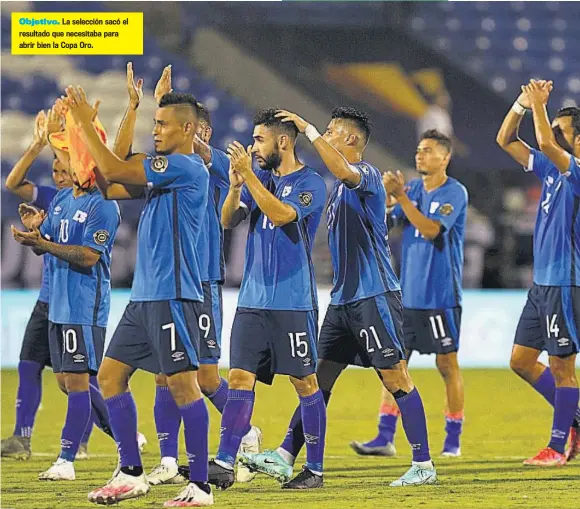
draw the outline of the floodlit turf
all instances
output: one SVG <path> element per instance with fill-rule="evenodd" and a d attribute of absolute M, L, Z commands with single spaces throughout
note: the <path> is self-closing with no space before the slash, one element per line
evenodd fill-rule
<path fill-rule="evenodd" d="M 404 472 L 410 463 L 410 453 L 400 424 L 396 440 L 399 456 L 394 459 L 361 458 L 354 455 L 347 444 L 353 439 L 368 439 L 374 436 L 380 391 L 379 383 L 371 371 L 349 370 L 342 376 L 335 389 L 329 410 L 324 489 L 304 493 L 282 491 L 274 480 L 260 476 L 250 484 L 239 484 L 224 492 L 214 492 L 216 506 L 235 508 L 293 508 L 308 509 L 377 508 L 388 507 L 437 509 L 442 508 L 467 509 L 476 508 L 579 509 L 580 461 L 558 468 L 546 469 L 521 466 L 523 459 L 534 454 L 545 445 L 550 433 L 552 411 L 542 399 L 507 370 L 465 370 L 467 420 L 462 445 L 464 456 L 458 459 L 437 458 L 444 437 L 443 406 L 443 384 L 435 370 L 412 370 L 427 411 L 431 445 L 440 480 L 438 485 L 416 488 L 389 488 L 388 483 Z M 43 405 L 38 415 L 33 440 L 34 457 L 26 462 L 2 460 L 2 508 L 50 509 L 96 507 L 86 501 L 86 493 L 107 481 L 115 465 L 115 453 L 111 440 L 96 429 L 88 450 L 94 455 L 90 460 L 77 462 L 77 480 L 73 482 L 39 482 L 36 475 L 49 466 L 57 455 L 61 428 L 66 410 L 66 398 L 57 390 L 51 371 L 45 371 Z M 259 386 L 253 422 L 263 429 L 265 448 L 276 448 L 284 434 L 296 400 L 289 382 L 280 377 L 273 388 Z M 138 405 L 140 428 L 150 441 L 143 458 L 147 470 L 159 459 L 153 417 L 154 384 L 151 375 L 137 374 L 131 382 Z M 15 371 L 2 371 L 2 437 L 11 434 L 14 422 L 14 403 L 17 377 Z M 157 508 L 179 491 L 179 486 L 154 487 L 146 498 L 120 503 L 124 508 Z M 219 415 L 209 404 L 211 420 L 210 452 L 214 454 L 218 443 Z"/>

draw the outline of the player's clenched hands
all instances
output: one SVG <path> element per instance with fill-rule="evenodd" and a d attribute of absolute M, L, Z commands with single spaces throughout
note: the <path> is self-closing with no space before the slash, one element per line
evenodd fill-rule
<path fill-rule="evenodd" d="M 523 107 L 527 109 L 531 108 L 530 100 L 526 91 L 524 90 L 525 86 L 522 86 L 521 89 L 522 91 L 517 100 L 518 103 Z M 553 87 L 553 81 L 539 80 L 536 82 L 539 83 L 541 87 L 548 90 L 548 93 L 552 91 Z"/>
<path fill-rule="evenodd" d="M 296 126 L 300 133 L 304 133 L 309 124 L 309 123 L 299 116 L 295 114 L 285 110 L 278 110 L 275 116 L 283 122 L 293 122 Z"/>
<path fill-rule="evenodd" d="M 532 108 L 535 106 L 543 106 L 547 103 L 552 87 L 548 87 L 544 86 L 539 82 L 534 80 L 530 80 L 529 84 L 522 87 L 522 91 L 528 96 Z"/>
<path fill-rule="evenodd" d="M 239 174 L 243 180 L 244 176 L 252 172 L 252 159 L 251 146 L 248 146 L 246 150 L 239 142 L 235 141 L 229 145 L 227 151 L 230 162 L 230 171 Z"/>
<path fill-rule="evenodd" d="M 128 62 L 127 67 L 127 81 L 126 83 L 129 96 L 130 104 L 131 109 L 135 110 L 139 105 L 143 97 L 143 79 L 139 79 L 135 84 L 132 62 Z"/>
<path fill-rule="evenodd" d="M 12 224 L 11 228 L 14 239 L 19 243 L 26 246 L 32 247 L 36 247 L 43 241 L 38 228 L 34 227 L 30 232 L 24 232 L 17 230 Z"/>
<path fill-rule="evenodd" d="M 391 195 L 398 199 L 405 194 L 405 183 L 403 174 L 399 171 L 395 174 L 389 171 L 383 174 L 383 184 L 388 195 Z"/>
<path fill-rule="evenodd" d="M 154 93 L 154 97 L 158 105 L 164 94 L 172 92 L 171 83 L 172 79 L 171 72 L 171 65 L 167 65 L 164 69 L 160 78 L 155 88 Z"/>
<path fill-rule="evenodd" d="M 33 228 L 39 228 L 46 216 L 44 211 L 40 211 L 33 207 L 27 204 L 21 203 L 18 210 L 22 222 L 25 227 L 30 230 Z"/>
<path fill-rule="evenodd" d="M 82 87 L 76 87 L 70 86 L 66 88 L 66 97 L 65 102 L 73 118 L 77 124 L 90 124 L 97 115 L 98 108 L 100 101 L 96 101 L 94 106 L 92 106 L 88 103 L 86 95 Z"/>

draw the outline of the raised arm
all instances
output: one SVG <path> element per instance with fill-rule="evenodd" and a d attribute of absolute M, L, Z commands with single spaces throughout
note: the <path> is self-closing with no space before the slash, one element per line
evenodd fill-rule
<path fill-rule="evenodd" d="M 322 137 L 315 127 L 297 115 L 285 110 L 281 110 L 276 116 L 285 122 L 293 122 L 301 133 L 305 134 L 319 154 L 326 166 L 333 175 L 340 180 L 346 183 L 351 187 L 356 187 L 360 182 L 361 176 L 357 169 L 353 168 L 342 154 L 341 154 L 325 140 Z"/>
<path fill-rule="evenodd" d="M 230 168 L 230 185 L 229 190 L 222 207 L 221 222 L 224 228 L 229 229 L 234 228 L 243 221 L 248 214 L 248 209 L 241 204 L 241 197 L 244 181 L 241 176 Z"/>
<path fill-rule="evenodd" d="M 6 179 L 6 188 L 27 202 L 33 201 L 35 185 L 25 178 L 32 164 L 47 144 L 45 125 L 46 117 L 44 111 L 40 111 L 36 117 L 33 135 L 33 140 L 31 144 L 9 173 Z"/>
<path fill-rule="evenodd" d="M 143 186 L 147 184 L 145 169 L 142 162 L 145 157 L 141 153 L 127 161 L 121 159 L 110 150 L 98 135 L 92 123 L 93 110 L 87 101 L 84 90 L 80 88 L 68 87 L 66 91 L 67 95 L 67 104 L 76 123 L 83 129 L 89 150 L 96 163 L 103 178 L 108 182 Z"/>
<path fill-rule="evenodd" d="M 130 61 L 127 65 L 127 73 L 126 82 L 129 98 L 129 103 L 127 109 L 119 127 L 113 149 L 114 154 L 120 158 L 125 159 L 129 156 L 133 142 L 134 132 L 137 116 L 137 110 L 143 97 L 143 80 L 139 79 L 135 84 L 132 64 Z"/>
<path fill-rule="evenodd" d="M 548 117 L 546 106 L 549 96 L 550 91 L 542 87 L 538 82 L 531 80 L 525 89 L 530 99 L 533 115 L 535 131 L 536 136 L 540 149 L 554 164 L 558 169 L 560 173 L 565 174 L 568 172 L 572 155 L 562 148 L 557 142 Z"/>

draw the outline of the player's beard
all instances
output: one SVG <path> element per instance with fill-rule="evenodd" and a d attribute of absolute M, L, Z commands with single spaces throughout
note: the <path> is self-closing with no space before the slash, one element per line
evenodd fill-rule
<path fill-rule="evenodd" d="M 263 157 L 264 164 L 262 169 L 266 170 L 275 171 L 277 170 L 281 163 L 281 158 L 279 149 L 277 145 L 276 145 L 272 153 L 265 157 Z"/>
<path fill-rule="evenodd" d="M 558 125 L 552 129 L 557 143 L 566 151 L 572 155 L 574 154 L 574 151 L 571 145 L 567 142 L 561 129 Z"/>

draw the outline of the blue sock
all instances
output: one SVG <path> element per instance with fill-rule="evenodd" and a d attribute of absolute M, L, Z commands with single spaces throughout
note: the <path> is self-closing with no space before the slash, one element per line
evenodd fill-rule
<path fill-rule="evenodd" d="M 92 433 L 94 423 L 98 422 L 99 418 L 94 408 L 95 407 L 94 394 L 96 388 L 98 391 L 98 384 L 96 376 L 90 376 L 90 383 L 89 388 L 91 395 L 91 403 L 92 405 L 90 418 L 82 438 L 81 440 L 81 444 L 87 444 L 89 440 Z M 104 401 L 99 391 L 100 398 L 104 408 Z M 92 391 L 90 385 L 94 385 L 93 390 Z M 107 424 L 108 422 L 108 414 L 107 416 Z M 97 401 L 97 405 L 99 404 Z"/>
<path fill-rule="evenodd" d="M 156 392 L 154 410 L 154 417 L 160 449 L 161 457 L 169 457 L 178 458 L 178 439 L 182 416 L 179 408 L 175 402 L 167 386 L 156 386 Z"/>
<path fill-rule="evenodd" d="M 552 374 L 550 368 L 546 368 L 540 376 L 532 386 L 535 390 L 541 394 L 548 402 L 551 406 L 555 406 L 555 390 L 556 392 L 555 382 Z"/>
<path fill-rule="evenodd" d="M 291 454 L 295 458 L 297 457 L 305 442 L 302 420 L 302 415 L 301 406 L 299 405 L 292 416 L 287 433 L 280 447 Z M 322 390 L 322 392 L 325 404 L 327 405 L 331 395 L 331 392 Z"/>
<path fill-rule="evenodd" d="M 220 377 L 220 382 L 219 386 L 216 391 L 212 394 L 207 396 L 217 410 L 222 414 L 227 401 L 228 393 L 228 384 L 226 380 Z"/>
<path fill-rule="evenodd" d="M 92 423 L 96 424 L 100 429 L 114 439 L 109 418 L 107 407 L 99 387 L 96 376 L 91 376 L 90 379 L 89 389 L 91 397 L 91 403 L 92 407 L 91 416 L 91 421 L 89 430 L 92 430 Z M 86 441 L 88 443 L 88 435 Z"/>
<path fill-rule="evenodd" d="M 61 435 L 61 449 L 60 458 L 73 462 L 76 456 L 84 431 L 89 423 L 91 408 L 90 394 L 88 390 L 81 392 L 70 392 L 68 395 L 68 406 L 65 423 Z"/>
<path fill-rule="evenodd" d="M 396 398 L 396 401 L 401 413 L 403 427 L 408 440 L 412 448 L 413 461 L 418 462 L 428 461 L 431 459 L 429 450 L 426 420 L 424 409 L 418 390 L 415 387 L 411 392 L 402 397 Z"/>
<path fill-rule="evenodd" d="M 105 400 L 109 415 L 111 427 L 114 435 L 115 440 L 118 444 L 122 467 L 142 467 L 137 440 L 137 411 L 134 400 L 130 392 L 124 392 Z"/>
<path fill-rule="evenodd" d="M 310 396 L 304 397 L 300 397 L 300 404 L 304 434 L 306 443 L 306 467 L 315 473 L 322 474 L 323 470 L 323 462 L 325 442 L 326 426 L 326 407 L 322 393 L 319 389 L 317 392 Z"/>
<path fill-rule="evenodd" d="M 462 432 L 463 420 L 462 414 L 454 415 L 448 414 L 445 418 L 446 424 L 445 429 L 446 433 L 446 437 L 444 442 L 443 451 L 450 451 L 460 448 L 460 436 Z"/>
<path fill-rule="evenodd" d="M 253 391 L 228 389 L 228 398 L 222 415 L 221 428 L 221 436 L 219 449 L 215 459 L 229 464 L 233 467 L 239 448 L 242 439 L 249 428 L 254 404 L 255 395 Z"/>
<path fill-rule="evenodd" d="M 208 477 L 208 444 L 209 422 L 209 416 L 206 404 L 203 398 L 179 408 L 184 425 L 184 431 L 186 451 L 190 469 L 189 478 L 189 482 L 200 482 L 207 483 Z"/>
<path fill-rule="evenodd" d="M 33 361 L 21 360 L 18 365 L 19 382 L 16 403 L 16 422 L 14 431 L 14 435 L 25 437 L 31 437 L 33 427 L 36 414 L 41 400 L 42 388 L 42 381 L 41 377 L 43 368 L 41 364 Z"/>
<path fill-rule="evenodd" d="M 570 387 L 557 387 L 555 391 L 556 392 L 552 433 L 550 442 L 548 446 L 562 454 L 564 453 L 569 433 L 579 401 L 579 389 Z"/>

